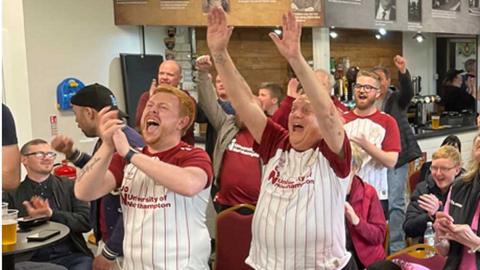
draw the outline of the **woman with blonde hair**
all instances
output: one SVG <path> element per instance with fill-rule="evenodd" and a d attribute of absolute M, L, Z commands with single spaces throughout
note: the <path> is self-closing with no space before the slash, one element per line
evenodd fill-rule
<path fill-rule="evenodd" d="M 456 181 L 455 181 L 447 198 L 444 212 L 437 212 L 434 226 L 436 233 L 436 246 L 439 253 L 448 257 L 444 269 L 458 269 L 462 270 L 471 269 L 480 269 L 480 247 L 479 226 L 480 206 L 479 202 L 480 196 L 480 134 L 474 138 L 474 143 L 472 151 L 472 157 L 467 172 Z"/>
<path fill-rule="evenodd" d="M 350 184 L 347 193 L 347 199 L 345 203 L 345 211 L 347 230 L 347 250 L 352 253 L 352 258 L 356 263 L 359 269 L 363 269 L 373 263 L 385 259 L 385 254 L 383 246 L 386 232 L 386 222 L 382 207 L 375 188 L 361 179 L 356 173 L 359 171 L 363 164 L 363 160 L 360 149 L 355 143 L 351 143 L 352 153 L 352 167 L 350 175 Z"/>
<path fill-rule="evenodd" d="M 437 149 L 432 155 L 431 166 L 428 167 L 431 173 L 426 180 L 419 183 L 413 192 L 406 213 L 406 217 L 403 228 L 408 237 L 422 237 L 427 227 L 427 223 L 434 221 L 436 212 L 442 211 L 445 204 L 450 187 L 456 177 L 461 171 L 461 157 L 459 151 L 454 147 L 450 145 L 444 145 Z"/>

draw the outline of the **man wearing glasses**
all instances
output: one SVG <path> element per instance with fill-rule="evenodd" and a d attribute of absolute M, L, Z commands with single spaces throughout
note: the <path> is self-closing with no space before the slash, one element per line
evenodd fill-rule
<path fill-rule="evenodd" d="M 397 162 L 398 154 L 401 151 L 399 130 L 396 122 L 394 118 L 387 114 L 379 111 L 375 106 L 375 100 L 379 97 L 380 78 L 376 73 L 360 70 L 357 76 L 356 84 L 353 87 L 356 106 L 353 110 L 344 114 L 345 123 L 344 127 L 349 138 L 360 146 L 364 162 L 363 167 L 359 170 L 358 175 L 365 181 L 375 187 L 386 217 L 388 212 L 388 195 L 387 168 L 393 168 Z"/>
<path fill-rule="evenodd" d="M 88 204 L 75 198 L 73 189 L 74 185 L 73 181 L 55 176 L 51 173 L 56 154 L 47 142 L 41 139 L 35 139 L 26 143 L 20 150 L 21 157 L 21 161 L 27 172 L 27 174 L 24 180 L 17 189 L 7 194 L 6 200 L 11 208 L 19 209 L 19 217 L 28 216 L 34 218 L 46 216 L 52 221 L 61 223 L 69 227 L 70 231 L 69 237 L 65 240 L 54 245 L 43 248 L 35 252 L 31 259 L 33 261 L 44 262 L 48 262 L 64 266 L 69 269 L 92 269 L 92 253 L 88 248 L 82 234 L 90 230 L 89 221 L 89 208 Z"/>

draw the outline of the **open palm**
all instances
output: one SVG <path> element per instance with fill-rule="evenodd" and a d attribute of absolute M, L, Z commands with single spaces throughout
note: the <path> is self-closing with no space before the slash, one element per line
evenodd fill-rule
<path fill-rule="evenodd" d="M 211 9 L 208 15 L 207 41 L 208 47 L 212 53 L 224 50 L 226 49 L 232 32 L 234 28 L 227 25 L 227 21 L 225 13 L 222 8 L 216 7 Z"/>
<path fill-rule="evenodd" d="M 295 17 L 291 11 L 284 15 L 283 14 L 282 33 L 282 38 L 273 32 L 269 34 L 279 51 L 287 60 L 294 57 L 298 56 L 300 52 L 301 24 L 297 22 Z"/>

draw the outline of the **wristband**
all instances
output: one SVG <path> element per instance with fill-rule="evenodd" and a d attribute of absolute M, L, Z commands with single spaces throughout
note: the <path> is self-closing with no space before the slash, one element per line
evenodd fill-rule
<path fill-rule="evenodd" d="M 129 150 L 125 156 L 124 159 L 130 163 L 131 163 L 131 161 L 132 157 L 136 154 L 137 154 L 139 153 L 133 150 L 134 149 L 129 149 Z"/>

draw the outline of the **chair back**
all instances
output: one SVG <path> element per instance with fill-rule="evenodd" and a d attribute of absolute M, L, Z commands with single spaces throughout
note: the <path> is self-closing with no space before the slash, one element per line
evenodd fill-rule
<path fill-rule="evenodd" d="M 430 245 L 422 244 L 417 244 L 412 246 L 405 248 L 387 257 L 387 261 L 388 260 L 398 259 L 406 262 L 415 263 L 426 267 L 430 269 L 443 269 L 447 258 L 436 253 L 436 249 Z M 435 255 L 428 257 L 429 253 Z"/>
<path fill-rule="evenodd" d="M 421 171 L 419 170 L 416 171 L 410 175 L 408 183 L 408 190 L 410 194 L 413 192 L 417 184 L 419 183 L 420 179 L 420 175 Z"/>
<path fill-rule="evenodd" d="M 249 252 L 252 235 L 251 230 L 251 226 L 253 215 L 255 208 L 253 205 L 245 204 L 241 204 L 229 208 L 218 214 L 216 221 L 216 247 L 215 270 L 248 270 L 252 269 L 245 262 Z"/>

